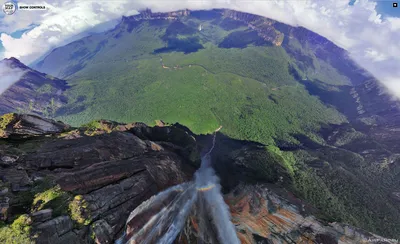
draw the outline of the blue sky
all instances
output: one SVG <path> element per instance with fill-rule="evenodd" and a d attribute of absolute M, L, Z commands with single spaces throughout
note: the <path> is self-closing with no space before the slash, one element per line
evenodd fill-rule
<path fill-rule="evenodd" d="M 400 0 L 371 0 L 377 2 L 377 9 L 376 7 L 377 12 L 383 16 L 384 17 L 400 17 L 400 7 L 396 8 L 393 8 L 393 2 L 398 2 L 396 3 L 400 4 Z M 349 4 L 352 5 L 353 5 L 356 0 L 350 0 Z"/>
<path fill-rule="evenodd" d="M 396 3 L 400 4 L 400 0 L 396 0 L 398 1 L 377 1 L 378 3 L 377 8 L 377 12 L 381 14 L 385 17 L 389 16 L 392 17 L 400 17 L 400 6 L 396 8 L 393 8 L 392 5 L 393 2 L 398 2 Z"/>

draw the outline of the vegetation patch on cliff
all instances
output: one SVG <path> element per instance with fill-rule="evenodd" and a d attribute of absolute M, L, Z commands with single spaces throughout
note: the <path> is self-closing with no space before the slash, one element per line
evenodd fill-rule
<path fill-rule="evenodd" d="M 61 190 L 59 186 L 55 186 L 45 191 L 35 194 L 32 205 L 32 211 L 38 211 L 44 209 L 49 208 L 53 209 L 53 216 L 58 216 L 63 215 L 68 213 L 68 200 L 72 198 L 70 194 L 66 192 Z"/>
<path fill-rule="evenodd" d="M 0 138 L 6 136 L 6 132 L 5 131 L 7 127 L 10 123 L 14 121 L 15 117 L 15 114 L 13 113 L 7 113 L 9 114 L 5 114 L 0 117 Z"/>
<path fill-rule="evenodd" d="M 88 204 L 82 195 L 76 195 L 73 200 L 69 203 L 69 208 L 71 219 L 75 221 L 78 225 L 89 225 L 92 221 L 90 217 L 90 213 L 88 208 Z"/>
<path fill-rule="evenodd" d="M 25 215 L 21 215 L 16 219 L 14 221 L 11 225 L 4 225 L 6 224 L 0 222 L 0 243 L 9 244 L 27 244 L 32 243 L 32 240 L 30 239 L 31 221 L 30 217 L 28 215 L 24 214 Z"/>

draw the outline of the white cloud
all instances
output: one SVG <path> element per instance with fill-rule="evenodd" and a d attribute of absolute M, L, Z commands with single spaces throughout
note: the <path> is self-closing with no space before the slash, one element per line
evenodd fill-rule
<path fill-rule="evenodd" d="M 380 53 L 376 50 L 372 48 L 367 48 L 365 51 L 365 58 L 377 62 L 384 61 L 388 58 L 385 54 L 381 53 Z"/>
<path fill-rule="evenodd" d="M 392 31 L 396 31 L 400 30 L 400 18 L 396 18 L 390 17 L 388 18 L 387 18 L 390 24 L 390 27 Z"/>
<path fill-rule="evenodd" d="M 353 6 L 349 6 L 347 0 L 310 0 L 294 1 L 272 0 L 264 1 L 228 0 L 135 0 L 93 1 L 89 0 L 81 1 L 76 0 L 64 1 L 59 0 L 37 1 L 33 0 L 29 4 L 44 4 L 50 9 L 46 11 L 31 11 L 27 12 L 17 11 L 13 16 L 5 16 L 0 24 L 1 31 L 9 32 L 24 28 L 33 23 L 40 25 L 16 39 L 6 34 L 2 34 L 0 38 L 5 48 L 5 57 L 15 56 L 28 63 L 41 56 L 51 48 L 82 37 L 81 33 L 101 23 L 109 22 L 96 30 L 99 31 L 111 28 L 116 24 L 116 20 L 122 15 L 129 15 L 137 13 L 137 10 L 147 7 L 155 11 L 171 11 L 185 8 L 194 9 L 228 8 L 260 15 L 274 19 L 292 25 L 305 27 L 325 37 L 349 51 L 351 57 L 380 80 L 395 94 L 400 94 L 400 28 L 400 18 L 391 17 L 384 20 L 376 11 L 376 3 L 368 0 L 358 0 Z"/>
<path fill-rule="evenodd" d="M 3 62 L 5 61 L 1 62 L 0 63 L 0 95 L 6 90 L 13 84 L 21 79 L 21 77 L 27 72 L 17 67 L 13 67 L 9 66 L 9 62 Z"/>
<path fill-rule="evenodd" d="M 46 5 L 47 11 L 16 11 L 12 16 L 5 16 L 0 24 L 0 32 L 7 32 L 0 35 L 0 40 L 5 48 L 4 57 L 15 57 L 26 63 L 30 63 L 42 55 L 50 49 L 66 43 L 66 41 L 72 41 L 83 36 L 81 33 L 94 28 L 94 31 L 102 31 L 114 27 L 117 21 L 108 21 L 118 19 L 126 12 L 133 14 L 138 12 L 132 12 L 132 10 L 126 11 L 128 9 L 127 0 L 124 5 L 120 5 L 118 1 L 105 1 L 100 4 L 96 1 L 71 1 L 67 2 L 54 0 L 45 2 L 37 1 L 32 1 L 28 4 L 37 5 Z M 20 29 L 24 29 L 33 23 L 39 25 L 25 33 L 19 38 L 14 38 L 7 34 Z M 100 25 L 103 23 L 108 23 L 108 25 Z M 19 2 L 21 5 L 26 3 Z"/>

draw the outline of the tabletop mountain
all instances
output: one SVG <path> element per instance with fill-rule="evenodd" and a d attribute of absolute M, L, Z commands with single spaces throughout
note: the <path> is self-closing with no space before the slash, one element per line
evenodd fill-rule
<path fill-rule="evenodd" d="M 233 216 L 247 218 L 249 226 L 266 223 L 248 220 L 264 216 L 265 211 L 257 202 L 271 202 L 263 197 L 270 186 L 254 187 L 255 184 L 284 183 L 281 187 L 311 206 L 318 221 L 325 226 L 335 222 L 345 223 L 390 238 L 400 238 L 400 179 L 400 111 L 398 102 L 394 100 L 374 77 L 351 60 L 348 53 L 325 38 L 302 27 L 293 27 L 261 16 L 225 9 L 202 11 L 184 10 L 166 13 L 156 13 L 146 10 L 135 16 L 124 16 L 114 29 L 83 38 L 53 50 L 31 69 L 14 60 L 4 60 L 28 73 L 0 96 L 0 108 L 2 112 L 21 111 L 63 121 L 78 129 L 64 135 L 76 142 L 81 139 L 82 147 L 75 148 L 66 141 L 45 144 L 34 157 L 12 141 L 20 139 L 24 132 L 9 125 L 10 121 L 20 121 L 20 117 L 7 115 L 0 125 L 3 135 L 8 137 L 7 148 L 16 146 L 23 157 L 21 162 L 35 165 L 35 170 L 48 170 L 66 177 L 61 191 L 85 196 L 76 203 L 94 201 L 114 179 L 123 192 L 132 181 L 120 182 L 120 176 L 133 181 L 158 186 L 149 176 L 148 164 L 132 166 L 142 178 L 138 179 L 132 174 L 118 172 L 110 177 L 102 176 L 107 181 L 92 179 L 89 185 L 80 184 L 68 179 L 79 171 L 79 177 L 90 175 L 92 169 L 107 167 L 106 161 L 123 161 L 138 157 L 158 157 L 157 148 L 165 148 L 164 152 L 174 160 L 177 152 L 183 153 L 185 159 L 194 160 L 194 151 L 182 151 L 182 146 L 149 132 L 144 135 L 126 125 L 132 121 L 140 121 L 150 126 L 175 124 L 196 139 L 196 145 L 205 145 L 209 139 L 207 135 L 222 125 L 212 156 L 213 164 L 227 197 L 238 188 L 238 195 L 230 195 Z M 114 136 L 150 155 L 133 155 L 111 138 L 92 141 L 85 135 L 96 135 L 104 131 L 111 132 L 115 126 L 131 132 L 102 135 L 98 138 Z M 267 233 L 239 225 L 242 240 L 263 240 Z M 122 228 L 120 223 L 115 227 L 113 217 L 106 217 L 112 231 L 102 221 L 100 229 L 115 236 Z M 100 220 L 101 207 L 92 205 L 90 215 L 97 217 L 87 223 Z M 60 147 L 65 150 L 66 161 L 51 157 Z M 87 221 L 86 210 L 79 209 L 77 223 Z M 179 182 L 194 172 L 179 169 Z M 304 217 L 300 207 L 289 215 L 297 219 Z M 104 216 L 114 216 L 115 207 L 107 205 L 108 212 Z M 42 122 L 36 133 L 42 133 L 48 122 Z M 95 166 L 89 165 L 93 157 L 97 157 Z M 105 140 L 116 144 L 113 150 Z M 99 123 L 99 119 L 118 122 Z M 246 205 L 246 199 L 253 199 L 254 203 Z M 133 203 L 124 210 L 133 211 Z M 9 164 L 15 157 L 10 157 L 5 164 Z M 23 143 L 29 148 L 37 146 Z M 79 129 L 84 123 L 86 130 Z M 104 154 L 98 153 L 105 148 Z M 90 195 L 92 191 L 99 195 Z M 162 189 L 157 188 L 152 194 Z"/>

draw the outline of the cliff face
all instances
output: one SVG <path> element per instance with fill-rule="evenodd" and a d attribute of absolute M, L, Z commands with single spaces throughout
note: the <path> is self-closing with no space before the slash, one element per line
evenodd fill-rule
<path fill-rule="evenodd" d="M 146 9 L 142 11 L 141 10 L 139 15 L 136 15 L 136 19 L 177 19 L 177 18 L 186 16 L 190 15 L 190 10 L 187 9 L 183 10 L 175 11 L 171 12 L 159 13 L 153 13 L 150 9 Z"/>
<path fill-rule="evenodd" d="M 162 20 L 176 20 L 182 17 L 189 16 L 191 11 L 187 9 L 183 10 L 168 12 L 161 12 L 153 13 L 150 9 L 146 9 L 141 11 L 140 10 L 139 14 L 131 16 L 123 16 L 122 19 L 122 23 L 129 21 L 150 20 L 157 20 L 155 19 Z"/>
<path fill-rule="evenodd" d="M 300 200 L 292 196 L 289 192 L 278 190 L 273 186 L 262 185 L 258 186 L 249 186 L 239 187 L 234 191 L 226 196 L 226 202 L 230 206 L 232 214 L 232 219 L 237 227 L 238 235 L 243 243 L 257 243 L 261 242 L 268 243 L 284 242 L 291 243 L 358 243 L 367 242 L 375 240 L 383 240 L 383 238 L 347 225 L 338 223 L 324 223 L 308 213 L 306 204 Z"/>
<path fill-rule="evenodd" d="M 21 242 L 30 240 L 39 243 L 112 243 L 121 235 L 130 212 L 152 196 L 168 187 L 190 180 L 199 164 L 199 156 L 197 142 L 190 132 L 179 126 L 149 127 L 141 123 L 123 124 L 110 121 L 100 121 L 81 128 L 72 128 L 65 124 L 31 115 L 8 114 L 1 117 L 0 170 L 0 202 L 1 218 L 7 224 L 0 229 L 5 235 L 0 238 L 6 244 L 13 238 L 25 238 Z M 325 243 L 355 243 L 369 240 L 384 240 L 380 237 L 342 224 L 321 222 L 310 215 L 312 208 L 276 184 L 272 185 L 263 184 L 256 186 L 246 183 L 256 171 L 250 165 L 242 172 L 247 176 L 241 179 L 241 184 L 225 194 L 225 201 L 229 206 L 238 236 L 243 243 L 291 242 L 298 243 L 312 242 Z M 196 210 L 194 208 L 185 228 L 176 240 L 177 243 L 195 243 L 198 239 Z M 146 224 L 138 220 L 128 224 L 128 232 L 139 229 L 129 227 L 132 223 L 136 227 Z M 237 162 L 230 162 L 239 165 L 247 156 L 236 152 Z M 213 229 L 209 228 L 210 237 L 205 243 L 213 243 L 216 239 L 212 237 Z M 288 176 L 277 169 L 278 181 Z M 247 148 L 246 154 L 250 154 L 257 148 L 253 145 Z M 148 218 L 159 212 L 155 210 L 146 212 Z M 229 177 L 223 176 L 224 182 Z"/>
<path fill-rule="evenodd" d="M 68 87 L 66 81 L 41 73 L 26 66 L 18 60 L 14 58 L 1 60 L 0 63 L 8 67 L 10 72 L 17 71 L 24 73 L 22 77 L 12 85 L 3 93 L 0 96 L 0 114 L 19 111 L 21 112 L 32 113 L 47 116 L 54 116 L 56 110 L 67 102 L 67 98 L 62 94 Z"/>
<path fill-rule="evenodd" d="M 284 39 L 284 34 L 278 31 L 273 25 L 276 22 L 267 18 L 251 14 L 236 11 L 232 10 L 222 10 L 218 9 L 214 10 L 215 14 L 219 15 L 236 20 L 242 21 L 247 24 L 249 28 L 256 31 L 260 37 L 261 37 L 266 41 L 277 46 L 281 46 Z M 163 19 L 164 20 L 177 20 L 184 17 L 191 15 L 191 11 L 186 9 L 178 11 L 163 13 L 153 13 L 149 8 L 140 12 L 140 14 L 132 16 L 122 18 L 122 23 L 128 23 L 132 21 L 149 20 Z"/>
<path fill-rule="evenodd" d="M 272 24 L 277 23 L 273 20 L 263 17 L 252 14 L 240 12 L 232 10 L 224 10 L 223 15 L 229 18 L 236 20 L 244 21 L 248 26 L 250 28 L 257 31 L 258 35 L 266 41 L 270 42 L 277 46 L 281 46 L 284 39 L 284 34 L 277 30 Z"/>
<path fill-rule="evenodd" d="M 15 217 L 23 213 L 29 221 L 24 221 L 25 235 L 38 243 L 110 243 L 116 239 L 121 231 L 130 212 L 142 202 L 159 191 L 176 184 L 189 180 L 197 165 L 194 140 L 185 132 L 174 127 L 163 127 L 151 128 L 141 124 L 123 125 L 104 121 L 101 128 L 91 128 L 73 129 L 63 124 L 31 115 L 21 115 L 11 114 L 1 118 L 3 134 L 0 147 L 1 161 L 0 166 L 1 192 L 0 197 L 2 220 L 8 223 L 19 221 L 21 217 L 15 221 Z M 153 139 L 162 141 L 151 141 L 148 137 Z M 6 233 L 11 238 L 13 233 Z"/>
<path fill-rule="evenodd" d="M 232 217 L 232 221 L 236 228 L 237 234 L 242 243 L 322 243 L 326 244 L 343 243 L 371 243 L 379 241 L 383 243 L 396 243 L 396 241 L 387 239 L 341 223 L 324 223 L 308 213 L 309 206 L 286 191 L 275 186 L 265 185 L 241 185 L 231 192 L 225 195 L 225 201 L 230 209 Z M 199 219 L 196 211 L 193 211 L 186 225 L 185 229 L 178 238 L 178 242 L 187 243 L 195 242 L 199 238 L 206 243 L 218 243 L 215 236 L 210 235 L 202 240 L 199 231 Z M 213 233 L 212 228 L 208 232 Z M 208 226 L 212 226 L 211 222 Z"/>

